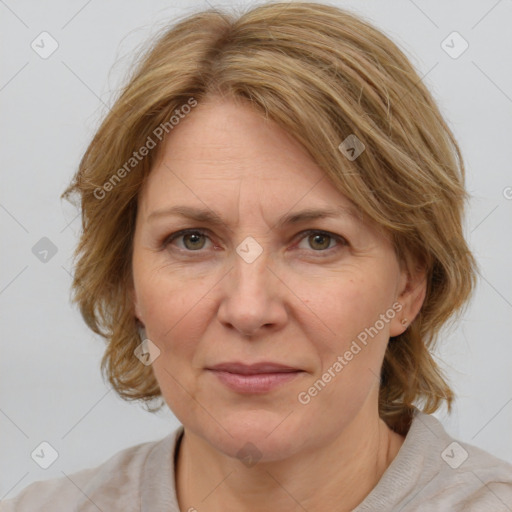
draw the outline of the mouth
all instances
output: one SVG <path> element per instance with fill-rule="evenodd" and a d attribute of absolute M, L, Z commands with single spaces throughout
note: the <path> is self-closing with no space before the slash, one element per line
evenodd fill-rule
<path fill-rule="evenodd" d="M 207 369 L 210 372 L 223 384 L 227 387 L 236 392 L 250 394 L 257 394 L 266 393 L 291 381 L 298 377 L 304 371 L 297 368 L 272 362 L 264 362 L 252 364 L 247 364 L 236 362 L 219 364 Z"/>

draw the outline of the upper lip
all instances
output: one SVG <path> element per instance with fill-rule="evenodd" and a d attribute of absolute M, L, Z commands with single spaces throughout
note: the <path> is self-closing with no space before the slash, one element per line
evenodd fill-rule
<path fill-rule="evenodd" d="M 239 362 L 226 362 L 207 368 L 211 370 L 222 371 L 232 373 L 249 375 L 254 374 L 277 373 L 286 373 L 288 372 L 301 371 L 297 368 L 272 362 L 262 362 L 250 364 L 247 364 Z"/>

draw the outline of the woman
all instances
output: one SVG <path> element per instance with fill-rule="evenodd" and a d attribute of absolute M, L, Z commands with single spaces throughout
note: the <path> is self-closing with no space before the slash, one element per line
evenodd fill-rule
<path fill-rule="evenodd" d="M 98 467 L 60 479 L 31 484 L 16 499 L 0 504 L 1 511 L 45 509 L 57 510 L 318 511 L 512 510 L 512 466 L 473 446 L 453 440 L 431 414 L 444 403 L 450 408 L 454 396 L 430 353 L 441 327 L 462 311 L 474 286 L 476 265 L 463 237 L 464 169 L 459 147 L 430 95 L 402 52 L 379 31 L 346 11 L 311 3 L 277 3 L 258 7 L 235 19 L 211 10 L 187 18 L 162 35 L 146 55 L 86 151 L 77 174 L 64 196 L 79 194 L 83 224 L 74 281 L 75 298 L 88 325 L 108 341 L 102 367 L 119 395 L 128 400 L 163 399 L 183 425 L 164 439 L 127 448 Z"/>

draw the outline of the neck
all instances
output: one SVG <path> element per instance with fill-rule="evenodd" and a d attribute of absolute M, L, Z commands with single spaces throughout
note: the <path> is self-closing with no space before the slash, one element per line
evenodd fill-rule
<path fill-rule="evenodd" d="M 239 510 L 256 512 L 272 510 L 320 512 L 328 508 L 340 511 L 351 510 L 361 503 L 377 483 L 401 447 L 404 437 L 390 430 L 377 413 L 371 415 L 363 411 L 331 442 L 311 451 L 298 453 L 284 460 L 259 463 L 251 467 L 246 467 L 238 460 L 224 455 L 198 436 L 185 429 L 176 461 L 176 490 L 181 510 L 199 510 L 206 512 L 225 510 Z"/>

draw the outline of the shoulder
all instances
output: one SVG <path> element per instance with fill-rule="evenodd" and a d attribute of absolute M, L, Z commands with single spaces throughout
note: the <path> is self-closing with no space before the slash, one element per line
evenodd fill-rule
<path fill-rule="evenodd" d="M 508 512 L 512 511 L 512 465 L 471 444 L 451 439 L 449 443 L 441 453 L 442 463 L 438 474 L 430 486 L 439 504 L 449 504 L 454 507 L 453 510 L 468 511 L 479 511 Z"/>
<path fill-rule="evenodd" d="M 99 466 L 86 469 L 59 477 L 43 481 L 33 482 L 14 497 L 0 502 L 0 512 L 21 512 L 39 510 L 51 505 L 51 510 L 55 512 L 77 510 L 83 511 L 96 510 L 139 510 L 141 483 L 147 470 L 147 461 L 153 453 L 172 452 L 175 438 L 180 429 L 178 429 L 162 439 L 143 443 L 125 449 L 113 455 Z"/>
<path fill-rule="evenodd" d="M 416 410 L 413 421 L 401 448 L 377 485 L 355 511 L 360 512 L 374 510 L 401 510 L 401 512 L 430 512 L 434 511 L 469 512 L 473 511 L 512 512 L 512 465 L 475 446 L 455 439 L 448 434 L 439 420 L 433 416 Z"/>
<path fill-rule="evenodd" d="M 433 416 L 418 412 L 415 417 L 415 430 L 412 434 L 412 439 L 423 461 L 423 469 L 426 477 L 420 480 L 422 488 L 416 489 L 418 496 L 414 501 L 423 504 L 425 510 L 435 510 L 427 507 L 434 506 L 439 510 L 468 511 L 491 511 L 495 512 L 512 510 L 512 465 L 471 444 L 455 439 L 447 433 L 440 421 Z"/>

